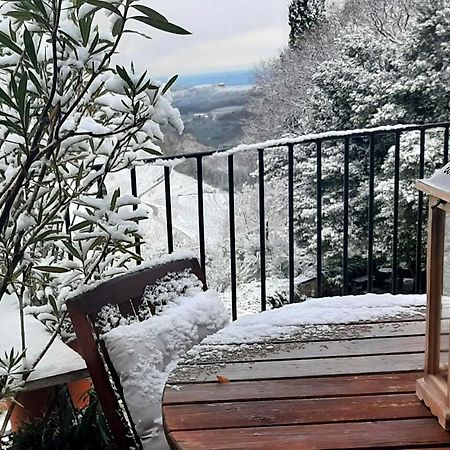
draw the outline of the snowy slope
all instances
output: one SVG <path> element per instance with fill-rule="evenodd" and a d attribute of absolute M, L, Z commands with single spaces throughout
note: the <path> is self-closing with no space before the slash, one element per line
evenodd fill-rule
<path fill-rule="evenodd" d="M 148 209 L 150 218 L 142 222 L 142 226 L 145 231 L 145 239 L 147 244 L 144 253 L 147 256 L 167 251 L 166 215 L 164 177 L 164 171 L 163 167 L 148 164 L 137 168 L 137 182 L 139 196 Z M 198 248 L 198 214 L 197 183 L 195 179 L 172 170 L 171 175 L 171 189 L 174 248 L 189 248 L 194 250 Z M 203 188 L 204 196 L 204 209 L 205 239 L 207 249 L 215 246 L 221 241 L 223 228 L 227 222 L 228 210 L 228 193 L 205 184 Z M 122 194 L 131 192 L 129 172 L 124 170 L 123 172 L 110 175 L 108 186 L 120 186 Z"/>

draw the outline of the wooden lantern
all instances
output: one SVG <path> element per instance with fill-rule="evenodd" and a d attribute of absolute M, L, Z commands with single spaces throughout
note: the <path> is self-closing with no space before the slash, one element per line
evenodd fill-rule
<path fill-rule="evenodd" d="M 446 216 L 450 213 L 450 163 L 436 172 L 430 179 L 417 180 L 416 187 L 429 196 L 427 263 L 427 305 L 425 358 L 424 377 L 417 381 L 416 394 L 430 409 L 433 415 L 437 417 L 441 426 L 450 431 L 450 376 L 448 358 L 446 362 L 441 362 L 441 314 L 445 272 L 450 271 L 450 267 L 445 267 L 444 262 L 446 235 Z M 448 336 L 446 336 L 448 346 Z"/>

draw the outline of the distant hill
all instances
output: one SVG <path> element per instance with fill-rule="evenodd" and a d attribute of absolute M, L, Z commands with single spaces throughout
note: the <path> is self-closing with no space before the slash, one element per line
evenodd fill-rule
<path fill-rule="evenodd" d="M 232 86 L 206 85 L 202 85 L 174 91 L 173 96 L 173 105 L 178 108 L 183 116 L 193 113 L 208 113 L 216 109 L 233 106 L 236 107 L 245 105 L 251 90 L 252 86 L 248 85 Z"/>
<path fill-rule="evenodd" d="M 254 71 L 250 69 L 243 69 L 239 70 L 192 74 L 194 75 L 180 75 L 176 83 L 176 88 L 184 88 L 205 85 L 216 85 L 223 83 L 227 86 L 253 85 L 255 81 Z"/>

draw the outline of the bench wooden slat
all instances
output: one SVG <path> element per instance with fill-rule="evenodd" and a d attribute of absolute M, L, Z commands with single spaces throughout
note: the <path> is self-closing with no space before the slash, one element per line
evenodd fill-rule
<path fill-rule="evenodd" d="M 168 379 L 171 384 L 195 382 L 212 382 L 217 380 L 217 375 L 222 375 L 231 380 L 248 380 L 307 377 L 329 375 L 393 372 L 415 371 L 422 370 L 424 363 L 424 353 L 412 353 L 401 355 L 384 355 L 364 356 L 348 358 L 342 357 L 305 360 L 289 360 L 282 363 L 278 361 L 262 361 L 239 363 L 231 363 L 212 365 L 183 365 L 178 367 Z"/>
<path fill-rule="evenodd" d="M 386 338 L 371 338 L 335 341 L 284 343 L 229 345 L 220 346 L 202 345 L 190 353 L 182 364 L 205 364 L 225 362 L 240 362 L 274 360 L 302 359 L 346 356 L 346 357 L 367 355 L 416 353 L 424 351 L 425 335 L 417 336 L 398 336 Z M 442 342 L 442 351 L 448 350 L 447 342 Z"/>
<path fill-rule="evenodd" d="M 329 423 L 336 422 L 416 418 L 431 417 L 429 409 L 422 404 L 414 394 L 398 394 L 394 395 L 380 395 L 327 398 L 301 399 L 215 403 L 204 403 L 193 405 L 183 405 L 165 406 L 163 410 L 166 418 L 166 427 L 168 431 L 220 429 L 282 425 Z"/>
<path fill-rule="evenodd" d="M 177 442 L 183 450 L 260 450 L 264 449 L 277 450 L 291 450 L 336 448 L 335 449 L 402 447 L 406 448 L 444 444 L 450 444 L 450 434 L 443 430 L 434 418 L 423 418 L 421 419 L 395 420 L 368 422 L 347 422 L 313 425 L 301 425 L 230 429 L 203 430 L 197 431 L 180 431 L 171 433 L 171 437 Z"/>
<path fill-rule="evenodd" d="M 170 384 L 166 388 L 164 394 L 164 405 L 189 403 L 252 400 L 303 398 L 314 398 L 340 395 L 345 396 L 371 394 L 402 393 L 414 393 L 416 380 L 422 376 L 422 372 L 405 372 L 392 374 L 324 377 L 304 378 L 295 378 L 279 380 L 237 381 L 224 384 L 217 383 L 185 384 L 177 385 L 173 388 Z"/>

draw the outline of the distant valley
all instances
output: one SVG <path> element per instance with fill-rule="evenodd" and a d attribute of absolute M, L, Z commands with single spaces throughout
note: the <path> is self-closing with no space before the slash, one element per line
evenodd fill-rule
<path fill-rule="evenodd" d="M 185 128 L 181 136 L 168 126 L 164 131 L 165 139 L 161 146 L 165 154 L 182 154 L 212 150 L 231 148 L 243 142 L 244 130 L 249 120 L 250 116 L 247 106 L 253 94 L 253 85 L 228 85 L 223 82 L 213 84 L 205 84 L 183 88 L 179 87 L 173 90 L 173 103 L 180 111 Z M 213 186 L 224 189 L 228 186 L 227 159 L 214 160 L 204 159 L 204 178 L 206 182 Z M 249 175 L 255 162 L 249 162 L 244 158 L 240 158 L 239 164 L 235 168 L 235 179 L 237 186 L 249 180 Z M 196 177 L 196 168 L 192 161 L 179 165 L 176 170 L 188 176 Z M 235 81 L 247 79 L 240 73 L 235 76 Z M 209 75 L 204 80 L 198 76 L 198 82 L 210 81 Z M 228 79 L 218 75 L 217 80 Z"/>
<path fill-rule="evenodd" d="M 229 147 L 238 144 L 242 135 L 242 130 L 249 115 L 246 107 L 248 100 L 252 94 L 252 85 L 241 86 L 207 85 L 178 90 L 174 92 L 174 104 L 180 111 L 185 124 L 185 134 L 190 134 L 200 143 L 215 148 Z"/>

